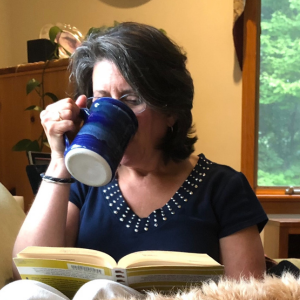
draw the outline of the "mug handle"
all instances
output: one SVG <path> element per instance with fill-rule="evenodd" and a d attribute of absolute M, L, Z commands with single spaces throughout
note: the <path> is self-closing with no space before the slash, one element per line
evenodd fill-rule
<path fill-rule="evenodd" d="M 83 120 L 84 124 L 85 123 L 90 115 L 89 109 L 87 108 L 81 108 L 80 111 L 80 116 Z M 69 139 L 68 138 L 65 132 L 63 135 L 65 146 L 65 153 L 67 152 L 70 145 Z"/>

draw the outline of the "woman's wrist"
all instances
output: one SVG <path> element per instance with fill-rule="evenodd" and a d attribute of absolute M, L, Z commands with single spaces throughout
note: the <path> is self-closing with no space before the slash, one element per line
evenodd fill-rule
<path fill-rule="evenodd" d="M 45 175 L 59 178 L 71 178 L 71 176 L 67 169 L 65 165 L 64 158 L 65 157 L 58 157 L 51 155 L 51 160 L 49 165 L 45 173 Z"/>
<path fill-rule="evenodd" d="M 75 182 L 75 179 L 73 178 L 60 178 L 47 175 L 45 173 L 41 173 L 40 175 L 43 181 L 45 181 L 49 183 L 60 184 L 70 184 Z"/>

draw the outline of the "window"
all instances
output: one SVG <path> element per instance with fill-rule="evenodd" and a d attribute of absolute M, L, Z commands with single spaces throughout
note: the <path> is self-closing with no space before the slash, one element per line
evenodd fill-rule
<path fill-rule="evenodd" d="M 257 181 L 257 186 L 300 186 L 300 54 L 300 4 L 299 0 L 279 0 L 275 1 L 265 0 L 261 0 L 261 7 L 260 63 L 259 104 L 258 149 L 258 158 Z"/>
<path fill-rule="evenodd" d="M 296 195 L 289 196 L 285 194 L 286 186 L 295 185 L 300 185 L 300 124 L 298 102 L 300 107 L 300 71 L 299 67 L 300 56 L 295 54 L 300 48 L 299 40 L 300 32 L 300 5 L 298 0 L 280 0 L 275 2 L 267 0 L 248 0 L 246 3 L 244 20 L 244 54 L 243 77 L 242 148 L 242 161 L 241 170 L 247 177 L 263 205 L 268 213 L 300 213 L 300 196 Z M 287 40 L 298 43 L 296 48 L 288 45 Z M 260 39 L 260 24 L 262 28 L 262 34 L 267 34 Z M 294 63 L 289 63 L 285 60 L 294 58 Z M 277 64 L 284 69 L 276 68 L 276 72 L 273 70 Z M 274 21 L 273 29 L 268 25 Z M 260 51 L 260 45 L 264 46 L 264 50 Z M 274 125 L 279 125 L 279 128 L 274 128 Z M 276 38 L 273 34 L 279 34 Z M 292 71 L 287 75 L 286 71 Z M 288 158 L 286 152 L 290 152 Z M 278 11 L 274 15 L 273 11 Z M 271 42 L 275 42 L 272 47 Z"/>

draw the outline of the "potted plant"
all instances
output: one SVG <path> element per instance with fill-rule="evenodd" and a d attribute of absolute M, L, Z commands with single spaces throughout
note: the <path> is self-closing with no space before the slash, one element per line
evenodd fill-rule
<path fill-rule="evenodd" d="M 39 103 L 35 105 L 30 106 L 25 109 L 25 111 L 35 111 L 39 113 L 45 109 L 46 105 L 49 101 L 56 102 L 59 98 L 53 93 L 45 90 L 45 71 L 50 61 L 54 59 L 59 59 L 59 48 L 62 48 L 69 57 L 72 54 L 56 41 L 57 36 L 63 32 L 63 30 L 57 26 L 52 26 L 49 31 L 49 38 L 51 42 L 55 45 L 54 51 L 53 52 L 45 63 L 42 73 L 41 80 L 33 78 L 28 81 L 26 85 L 26 94 L 37 93 L 39 97 Z M 44 131 L 42 131 L 38 138 L 34 140 L 26 139 L 26 138 L 19 141 L 12 147 L 12 151 L 43 151 L 44 146 L 49 147 Z"/>

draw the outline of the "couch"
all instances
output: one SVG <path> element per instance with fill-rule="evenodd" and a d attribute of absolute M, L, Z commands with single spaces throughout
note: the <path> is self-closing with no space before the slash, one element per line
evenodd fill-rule
<path fill-rule="evenodd" d="M 0 218 L 1 222 L 0 231 L 0 289 L 6 284 L 12 281 L 12 252 L 15 239 L 22 224 L 25 218 L 25 214 L 22 208 L 23 206 L 23 197 L 13 197 L 5 187 L 0 183 Z"/>

